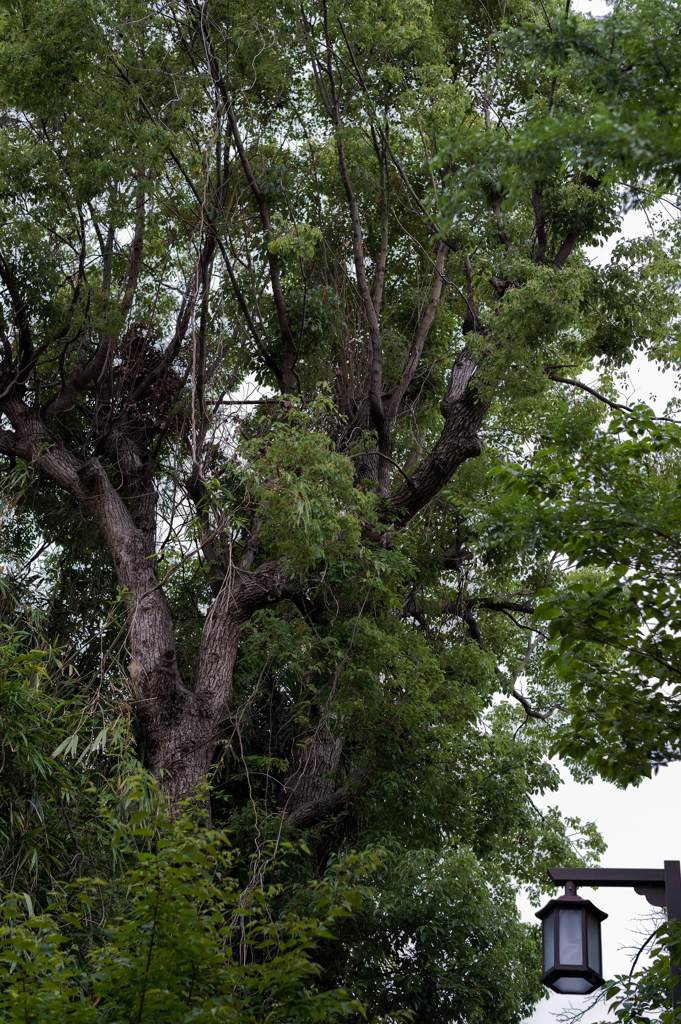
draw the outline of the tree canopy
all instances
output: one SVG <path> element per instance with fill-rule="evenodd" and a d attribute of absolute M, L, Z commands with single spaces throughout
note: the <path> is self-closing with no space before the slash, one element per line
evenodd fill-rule
<path fill-rule="evenodd" d="M 0 1005 L 8 1020 L 156 1021 L 354 1019 L 520 1024 L 540 997 L 538 930 L 521 922 L 514 897 L 520 885 L 539 898 L 548 865 L 597 859 L 604 846 L 593 825 L 539 810 L 532 798 L 558 789 L 557 753 L 578 777 L 632 784 L 679 757 L 678 421 L 620 401 L 617 382 L 636 355 L 678 367 L 680 250 L 672 197 L 679 178 L 679 10 L 663 0 L 621 1 L 599 22 L 551 0 L 358 0 L 293 4 L 256 0 L 4 0 L 0 5 L 0 450 L 3 566 L 0 575 L 1 886 Z M 648 211 L 654 230 L 644 238 L 619 241 L 607 261 L 590 260 L 588 248 L 615 235 L 633 205 Z M 656 975 L 640 998 L 663 1000 Z"/>

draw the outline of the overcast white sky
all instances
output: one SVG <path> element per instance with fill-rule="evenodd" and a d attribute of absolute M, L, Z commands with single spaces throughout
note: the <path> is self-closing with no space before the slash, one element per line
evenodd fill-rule
<path fill-rule="evenodd" d="M 595 821 L 609 847 L 602 860 L 603 866 L 661 868 L 665 859 L 681 859 L 681 764 L 674 764 L 634 789 L 623 791 L 601 781 L 588 785 L 577 784 L 564 772 L 566 780 L 558 794 L 553 794 L 543 805 L 557 804 L 563 813 L 580 817 L 584 821 Z M 579 892 L 610 915 L 602 925 L 604 972 L 606 977 L 629 970 L 632 947 L 637 948 L 655 925 L 648 919 L 653 910 L 644 898 L 628 889 L 608 889 L 594 890 L 584 888 Z M 647 402 L 660 414 L 671 397 L 679 397 L 678 374 L 663 371 L 639 358 L 630 369 L 627 399 Z M 531 1019 L 531 1024 L 556 1024 L 556 1015 L 571 1006 L 582 1008 L 590 1003 L 594 997 L 561 996 L 551 993 L 550 998 L 539 1005 Z M 644 214 L 633 212 L 626 217 L 623 234 L 628 237 L 642 236 L 649 230 Z M 597 16 L 605 15 L 609 9 L 603 0 L 578 0 L 572 5 L 576 9 Z M 606 1020 L 602 1005 L 585 1015 L 582 1024 Z M 523 919 L 532 920 L 536 908 L 521 900 Z M 608 246 L 592 252 L 592 259 L 603 260 L 614 243 L 614 238 Z"/>

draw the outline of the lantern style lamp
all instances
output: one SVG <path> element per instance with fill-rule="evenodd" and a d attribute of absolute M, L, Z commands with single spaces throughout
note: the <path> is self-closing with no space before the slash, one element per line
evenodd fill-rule
<path fill-rule="evenodd" d="M 602 975 L 601 922 L 608 916 L 588 900 L 584 900 L 576 894 L 576 884 L 571 881 L 566 883 L 564 895 L 547 903 L 536 915 L 542 922 L 543 970 L 542 983 L 558 993 L 588 994 L 605 983 Z"/>

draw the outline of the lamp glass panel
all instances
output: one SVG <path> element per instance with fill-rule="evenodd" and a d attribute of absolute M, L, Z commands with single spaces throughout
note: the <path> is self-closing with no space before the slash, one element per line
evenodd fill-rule
<path fill-rule="evenodd" d="M 585 993 L 593 987 L 592 982 L 584 978 L 574 977 L 565 977 L 557 979 L 553 984 L 553 987 L 560 992 L 567 993 L 573 993 L 578 994 Z"/>
<path fill-rule="evenodd" d="M 543 921 L 543 960 L 544 972 L 547 972 L 550 968 L 554 966 L 555 958 L 555 912 L 551 912 Z"/>
<path fill-rule="evenodd" d="M 599 974 L 601 974 L 601 964 L 599 927 L 596 918 L 587 912 L 586 922 L 587 928 L 587 965 Z"/>
<path fill-rule="evenodd" d="M 582 910 L 560 908 L 559 913 L 559 963 L 567 965 L 580 965 L 584 963 L 583 949 Z"/>

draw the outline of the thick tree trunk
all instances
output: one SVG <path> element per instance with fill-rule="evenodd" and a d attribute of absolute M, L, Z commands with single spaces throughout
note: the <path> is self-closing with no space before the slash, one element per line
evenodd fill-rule
<path fill-rule="evenodd" d="M 231 705 L 234 666 L 239 644 L 241 626 L 257 609 L 296 592 L 281 563 L 268 561 L 252 571 L 246 564 L 231 569 L 211 607 L 204 626 L 191 689 L 183 684 L 177 665 L 174 626 L 153 553 L 154 495 L 143 488 L 132 495 L 129 510 L 97 458 L 81 464 L 48 429 L 36 411 L 27 407 L 20 399 L 3 400 L 0 409 L 9 419 L 14 432 L 0 431 L 0 452 L 26 460 L 76 499 L 96 523 L 112 558 L 119 586 L 127 602 L 129 668 L 135 706 L 140 724 L 148 766 L 160 782 L 172 805 L 193 797 L 197 786 L 208 772 Z"/>
<path fill-rule="evenodd" d="M 209 771 L 231 705 L 234 669 L 242 625 L 259 608 L 297 594 L 300 586 L 288 579 L 285 565 L 274 560 L 251 570 L 252 556 L 227 569 L 207 616 L 195 665 L 192 688 L 183 683 L 177 665 L 173 622 L 154 559 L 155 495 L 123 438 L 111 438 L 116 462 L 127 479 L 130 501 L 128 508 L 96 457 L 82 464 L 53 435 L 37 412 L 14 397 L 0 403 L 15 431 L 0 433 L 0 451 L 32 462 L 39 471 L 73 496 L 94 519 L 111 555 L 121 590 L 128 605 L 130 677 L 148 765 L 174 806 L 194 796 L 197 786 Z M 410 478 L 387 498 L 396 525 L 407 521 L 426 505 L 466 460 L 482 451 L 477 432 L 489 405 L 478 398 L 473 385 L 476 363 L 465 348 L 454 364 L 447 394 L 442 403 L 445 426 L 432 454 L 425 459 Z M 342 809 L 370 784 L 372 769 L 360 769 L 339 789 L 335 780 L 343 745 L 320 719 L 319 727 L 298 738 L 279 804 L 289 821 L 302 827 Z"/>
<path fill-rule="evenodd" d="M 464 348 L 458 355 L 452 368 L 448 388 L 440 407 L 445 420 L 442 432 L 431 453 L 419 465 L 409 479 L 388 496 L 389 514 L 396 525 L 405 524 L 434 499 L 465 461 L 482 453 L 482 442 L 478 434 L 490 405 L 489 401 L 483 400 L 478 394 L 474 379 L 478 364 L 468 349 Z"/>
<path fill-rule="evenodd" d="M 46 476 L 73 496 L 94 519 L 111 555 L 119 585 L 127 603 L 129 628 L 130 677 L 148 764 L 173 802 L 191 794 L 196 784 L 209 768 L 215 744 L 209 739 L 214 729 L 213 710 L 183 684 L 177 666 L 173 624 L 167 601 L 158 577 L 156 560 L 150 556 L 150 537 L 135 525 L 131 514 L 96 458 L 82 464 L 51 434 L 38 415 L 17 399 L 3 403 L 3 409 L 14 428 L 14 433 L 1 432 L 0 450 L 31 462 Z"/>
<path fill-rule="evenodd" d="M 280 794 L 279 805 L 284 814 L 295 817 L 304 807 L 326 800 L 336 791 L 336 782 L 335 775 L 338 768 L 342 751 L 342 739 L 333 736 L 325 722 L 321 721 L 316 728 L 308 727 L 300 730 L 293 743 L 289 768 Z"/>
<path fill-rule="evenodd" d="M 279 562 L 267 562 L 252 571 L 235 567 L 226 575 L 219 593 L 210 608 L 204 626 L 195 665 L 192 691 L 173 685 L 173 673 L 176 669 L 174 648 L 165 659 L 162 651 L 158 672 L 170 668 L 168 680 L 169 691 L 164 700 L 151 703 L 145 727 L 153 741 L 149 757 L 149 767 L 162 781 L 163 788 L 173 802 L 191 798 L 199 782 L 209 772 L 215 749 L 225 730 L 225 720 L 231 708 L 233 689 L 233 672 L 239 646 L 242 625 L 259 608 L 293 594 L 295 589 Z M 143 707 L 138 703 L 141 722 Z"/>

